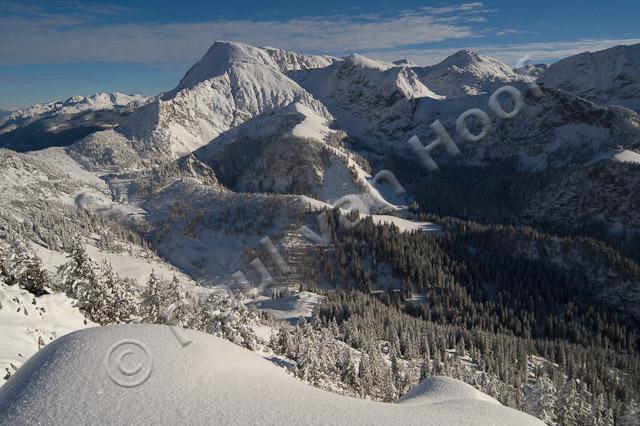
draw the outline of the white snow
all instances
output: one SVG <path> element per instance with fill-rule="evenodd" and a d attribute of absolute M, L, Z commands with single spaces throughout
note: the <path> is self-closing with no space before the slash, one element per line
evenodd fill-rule
<path fill-rule="evenodd" d="M 210 335 L 191 331 L 183 332 L 194 341 L 183 347 L 175 338 L 169 327 L 149 325 L 121 325 L 88 329 L 67 335 L 47 346 L 32 358 L 0 391 L 0 423 L 17 425 L 38 424 L 197 424 L 288 425 L 338 425 L 440 424 L 457 425 L 537 425 L 542 423 L 529 415 L 480 399 L 449 399 L 435 403 L 392 404 L 361 400 L 334 394 L 314 388 L 299 381 L 271 362 L 252 352 Z M 114 380 L 139 378 L 135 376 L 122 377 L 121 373 L 136 370 L 142 379 L 149 377 L 138 386 L 126 388 L 118 386 Z M 124 350 L 132 350 L 125 357 L 107 356 L 113 347 L 121 356 Z M 119 348 L 115 346 L 126 339 L 134 344 Z M 140 350 L 141 346 L 147 350 L 146 355 Z"/>
<path fill-rule="evenodd" d="M 384 215 L 371 215 L 372 219 L 375 223 L 380 224 L 384 223 L 389 224 L 393 224 L 398 227 L 401 232 L 421 231 L 428 232 L 437 232 L 441 231 L 441 227 L 438 225 L 430 222 L 412 221 L 394 216 Z"/>
<path fill-rule="evenodd" d="M 603 160 L 611 160 L 619 162 L 632 163 L 640 163 L 640 154 L 633 151 L 627 150 L 612 150 L 612 151 L 599 155 L 590 162 L 593 163 Z"/>
<path fill-rule="evenodd" d="M 465 383 L 448 377 L 436 376 L 428 379 L 420 383 L 412 389 L 397 402 L 403 404 L 412 405 L 430 403 L 436 403 L 444 401 L 474 399 L 499 404 L 497 400 Z"/>
<path fill-rule="evenodd" d="M 274 318 L 295 321 L 301 318 L 310 318 L 314 308 L 325 297 L 314 293 L 305 291 L 288 296 L 274 299 L 263 296 L 250 302 L 249 305 L 253 305 L 260 310 L 270 313 Z"/>
<path fill-rule="evenodd" d="M 323 141 L 326 136 L 330 131 L 327 125 L 326 118 L 320 116 L 304 105 L 300 103 L 295 103 L 294 107 L 296 111 L 304 115 L 304 118 L 302 122 L 294 127 L 292 131 L 292 136 L 311 138 Z"/>
<path fill-rule="evenodd" d="M 57 338 L 70 332 L 94 325 L 83 316 L 78 309 L 73 306 L 73 301 L 62 294 L 53 294 L 36 297 L 15 285 L 10 287 L 0 281 L 0 347 L 0 384 L 4 383 L 4 378 L 8 370 L 12 374 L 26 361 L 39 350 L 39 346 L 49 343 Z"/>

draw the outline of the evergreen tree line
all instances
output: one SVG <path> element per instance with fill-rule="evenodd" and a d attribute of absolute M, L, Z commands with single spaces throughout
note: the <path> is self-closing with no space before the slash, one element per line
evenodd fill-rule
<path fill-rule="evenodd" d="M 101 249 L 112 252 L 125 252 L 129 250 L 131 245 L 139 246 L 146 250 L 151 251 L 143 235 L 132 226 L 128 226 L 99 214 L 94 213 L 84 209 L 49 200 L 45 201 L 26 202 L 21 207 L 29 216 L 30 220 L 17 220 L 12 214 L 0 212 L 0 228 L 3 228 L 8 236 L 20 236 L 55 251 L 62 251 L 72 247 L 77 239 L 81 237 L 99 237 L 97 243 Z"/>
<path fill-rule="evenodd" d="M 408 303 L 407 311 L 439 323 L 460 325 L 469 328 L 477 326 L 485 330 L 532 338 L 561 339 L 590 346 L 610 347 L 618 351 L 636 353 L 640 349 L 637 332 L 638 320 L 632 313 L 638 310 L 633 301 L 615 298 L 608 300 L 602 294 L 607 294 L 607 289 L 628 284 L 632 287 L 640 285 L 640 266 L 595 241 L 569 240 L 561 244 L 530 228 L 520 229 L 509 226 L 485 226 L 455 219 L 439 220 L 445 230 L 441 235 L 426 235 L 421 232 L 406 233 L 391 225 L 377 225 L 369 218 L 360 221 L 356 227 L 340 227 L 337 211 L 332 213 L 329 220 L 335 243 L 333 249 L 319 255 L 320 269 L 337 288 L 354 288 L 364 291 L 384 289 L 399 284 L 402 300 L 411 300 L 416 293 L 422 297 L 422 303 Z M 571 252 L 566 258 L 556 259 L 565 250 L 583 250 L 581 256 L 589 260 L 585 263 L 572 263 Z M 529 254 L 534 249 L 540 252 L 540 256 Z"/>

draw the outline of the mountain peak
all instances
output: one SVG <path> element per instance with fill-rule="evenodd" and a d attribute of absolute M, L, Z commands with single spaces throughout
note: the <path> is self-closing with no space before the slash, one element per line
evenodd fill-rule
<path fill-rule="evenodd" d="M 383 71 L 391 67 L 383 62 L 377 61 L 356 53 L 354 53 L 344 59 L 346 64 L 360 68 L 367 68 L 381 70 Z"/>
<path fill-rule="evenodd" d="M 472 50 L 464 49 L 455 53 L 436 65 L 418 69 L 414 68 L 424 84 L 432 90 L 449 98 L 456 98 L 486 93 L 495 89 L 498 85 L 522 79 L 522 77 L 513 72 L 511 68 L 497 59 L 484 55 Z"/>
<path fill-rule="evenodd" d="M 483 55 L 478 52 L 473 50 L 466 49 L 462 49 L 448 57 L 443 61 L 440 64 L 454 65 L 460 67 L 465 67 L 471 64 L 479 62 L 490 61 L 498 61 L 494 59 Z"/>
<path fill-rule="evenodd" d="M 231 66 L 242 63 L 253 63 L 267 65 L 278 67 L 264 49 L 259 48 L 238 42 L 222 41 L 216 40 L 201 59 L 189 69 L 179 84 L 178 89 L 189 88 L 194 86 L 198 83 L 223 74 L 228 71 Z"/>

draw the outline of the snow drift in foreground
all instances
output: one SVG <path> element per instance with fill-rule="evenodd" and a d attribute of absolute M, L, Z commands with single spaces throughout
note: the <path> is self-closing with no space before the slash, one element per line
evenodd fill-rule
<path fill-rule="evenodd" d="M 541 424 L 538 420 L 518 411 L 476 397 L 465 391 L 456 400 L 456 383 L 466 388 L 461 382 L 448 381 L 446 400 L 438 402 L 388 404 L 345 397 L 311 387 L 290 376 L 283 370 L 257 354 L 210 335 L 184 330 L 184 336 L 193 341 L 184 347 L 174 336 L 169 327 L 152 325 L 121 325 L 82 330 L 62 337 L 48 345 L 25 364 L 0 390 L 0 424 L 183 424 L 388 424 L 517 425 Z M 137 387 L 124 388 L 116 385 L 107 372 L 108 359 L 122 360 L 121 371 L 131 373 L 139 367 L 142 373 L 150 372 L 148 379 Z M 109 358 L 106 353 L 116 344 L 124 340 L 141 342 L 148 352 L 148 358 L 134 351 Z M 110 370 L 113 377 L 119 370 Z"/>

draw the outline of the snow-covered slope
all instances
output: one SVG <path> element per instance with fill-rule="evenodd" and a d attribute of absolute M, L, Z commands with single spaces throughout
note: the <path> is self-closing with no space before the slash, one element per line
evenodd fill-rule
<path fill-rule="evenodd" d="M 551 65 L 544 75 L 541 80 L 545 87 L 562 89 L 599 103 L 610 105 L 622 105 L 640 112 L 640 44 L 625 46 L 617 46 L 598 52 L 585 52 L 565 59 Z"/>
<path fill-rule="evenodd" d="M 86 320 L 83 314 L 74 305 L 73 301 L 62 294 L 50 294 L 37 297 L 16 285 L 8 286 L 0 281 L 0 334 L 2 338 L 0 345 L 0 385 L 10 375 L 14 374 L 16 370 L 42 347 L 61 336 L 76 330 L 95 325 L 90 321 Z"/>
<path fill-rule="evenodd" d="M 495 59 L 470 50 L 461 50 L 435 65 L 422 68 L 414 68 L 421 81 L 432 90 L 441 95 L 451 98 L 470 96 L 488 93 L 505 84 L 523 79 L 507 65 Z"/>
<path fill-rule="evenodd" d="M 267 111 L 285 106 L 296 100 L 322 116 L 328 117 L 325 107 L 283 73 L 281 67 L 294 66 L 287 63 L 286 57 L 277 62 L 267 50 L 233 42 L 215 42 L 199 62 L 190 68 L 177 87 L 147 106 L 136 111 L 119 129 L 131 138 L 144 140 L 143 148 L 165 156 L 175 157 L 187 154 L 208 143 L 215 137 L 255 116 Z"/>
<path fill-rule="evenodd" d="M 424 423 L 458 425 L 537 425 L 541 422 L 525 414 L 482 399 L 450 399 L 436 403 L 406 404 L 388 404 L 350 398 L 322 391 L 300 382 L 272 363 L 256 354 L 213 336 L 191 331 L 183 332 L 193 341 L 183 348 L 167 326 L 140 326 L 124 325 L 88 329 L 62 337 L 39 352 L 0 390 L 0 423 L 19 425 L 44 423 L 49 424 L 132 424 L 136 423 L 173 424 L 187 421 L 192 424 L 338 424 L 420 424 Z M 119 375 L 123 372 L 129 373 L 138 365 L 141 383 L 138 387 L 119 387 L 114 381 L 132 378 Z M 132 350 L 126 357 L 122 358 L 122 350 Z M 128 340 L 129 346 L 116 346 Z"/>
<path fill-rule="evenodd" d="M 334 57 L 325 55 L 306 55 L 295 52 L 269 47 L 263 47 L 267 54 L 273 58 L 279 66 L 282 72 L 319 68 L 323 68 L 330 65 L 338 59 Z"/>

